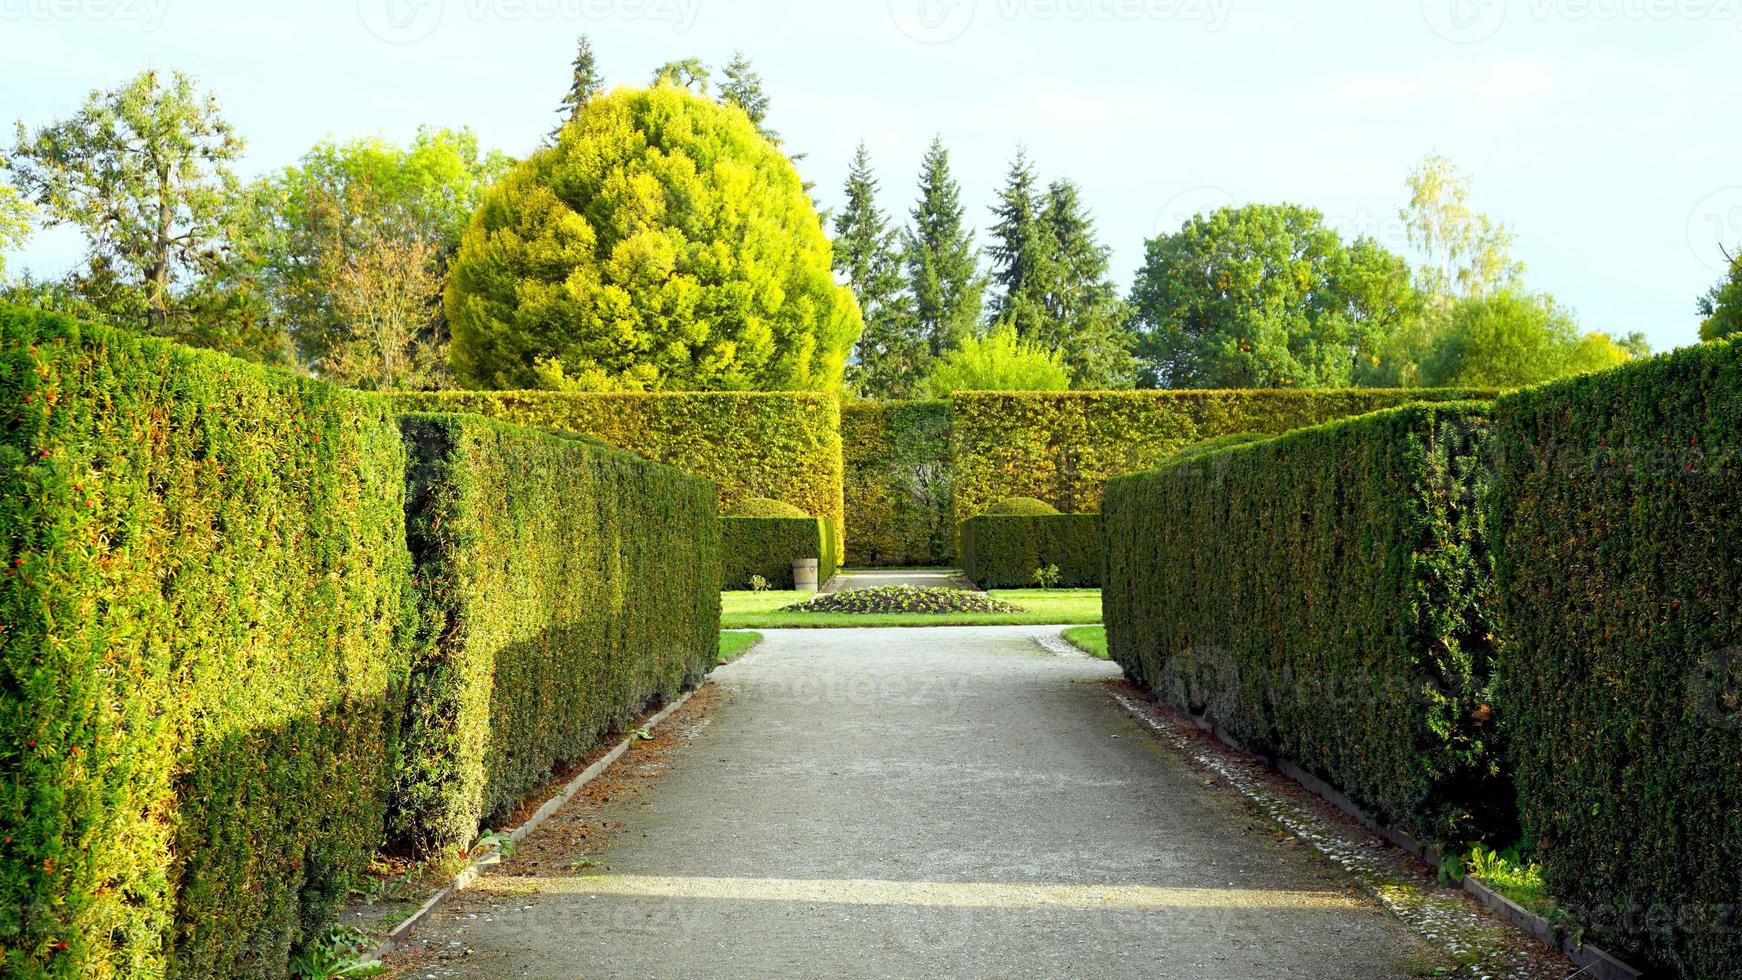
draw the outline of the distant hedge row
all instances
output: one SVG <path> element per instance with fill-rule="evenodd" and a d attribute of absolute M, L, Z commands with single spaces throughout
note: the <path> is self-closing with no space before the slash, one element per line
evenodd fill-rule
<path fill-rule="evenodd" d="M 1498 403 L 1495 435 L 1497 482 L 1491 521 L 1504 626 L 1500 707 L 1516 769 L 1524 826 L 1543 860 L 1549 886 L 1591 928 L 1591 941 L 1641 955 L 1666 971 L 1693 978 L 1742 975 L 1742 644 L 1742 345 L 1709 344 L 1606 372 L 1509 395 Z"/>
<path fill-rule="evenodd" d="M 381 838 L 409 649 L 410 579 L 403 524 L 405 450 L 386 406 L 366 396 L 19 308 L 0 307 L 0 562 L 0 615 L 5 683 L 0 685 L 0 951 L 7 976 L 281 976 L 292 945 L 328 922 L 350 876 L 364 869 Z"/>
<path fill-rule="evenodd" d="M 845 530 L 847 553 L 856 565 L 896 567 L 949 565 L 956 560 L 952 522 L 954 509 L 951 446 L 951 410 L 948 402 L 849 403 L 842 405 L 841 421 L 847 525 Z"/>
<path fill-rule="evenodd" d="M 841 407 L 836 396 L 810 392 L 784 393 L 566 393 L 531 391 L 527 392 L 449 392 L 394 395 L 399 405 L 409 411 L 474 413 L 534 427 L 587 435 L 641 456 L 708 478 L 717 485 L 722 508 L 747 498 L 764 497 L 791 503 L 807 513 L 833 517 L 838 535 L 845 523 L 842 482 Z"/>
<path fill-rule="evenodd" d="M 750 588 L 752 576 L 760 576 L 774 589 L 794 588 L 793 560 L 816 558 L 819 562 L 819 587 L 833 577 L 840 564 L 835 543 L 839 536 L 832 520 L 825 518 L 727 517 L 719 518 L 721 546 L 720 579 L 722 587 L 731 591 Z"/>
<path fill-rule="evenodd" d="M 0 310 L 0 669 L 0 760 L 0 972 L 8 976 L 284 976 L 292 950 L 322 935 L 349 886 L 389 834 L 430 848 L 469 841 L 485 817 L 644 701 L 674 692 L 712 661 L 718 608 L 712 489 L 703 481 L 593 445 L 473 419 L 418 418 L 402 427 L 385 400 L 12 306 Z"/>
<path fill-rule="evenodd" d="M 956 524 L 983 513 L 989 504 L 1012 495 L 1042 498 L 1067 513 L 1097 512 L 1107 480 L 1160 465 L 1176 450 L 1215 437 L 1236 433 L 1276 434 L 1417 401 L 1452 401 L 1492 397 L 1493 393 L 1457 390 L 1397 391 L 1363 390 L 1239 391 L 1149 391 L 1033 393 L 959 393 L 952 397 L 953 520 Z"/>
<path fill-rule="evenodd" d="M 1490 694 L 1494 668 L 1491 559 L 1476 502 L 1485 480 L 1481 457 L 1490 422 L 1486 405 L 1410 406 L 1205 454 L 1110 483 L 1104 505 L 1109 559 L 1104 595 L 1110 652 L 1128 674 L 1182 709 L 1208 717 L 1253 748 L 1285 757 L 1326 779 L 1386 821 L 1428 841 L 1504 838 L 1513 820 L 1512 790 L 1501 767 Z"/>
<path fill-rule="evenodd" d="M 532 431 L 474 416 L 409 415 L 401 422 L 412 456 L 407 531 L 420 585 L 420 624 L 393 815 L 393 836 L 423 854 L 471 844 L 484 823 L 499 820 L 560 765 L 581 756 L 652 702 L 668 699 L 702 679 L 717 652 L 719 546 L 713 488 L 705 481 L 590 442 Z"/>
<path fill-rule="evenodd" d="M 1103 533 L 1099 514 L 1078 515 L 1018 516 L 983 515 L 964 522 L 961 531 L 964 575 L 984 589 L 1035 587 L 1035 570 L 1056 565 L 1061 578 L 1054 584 L 1061 587 L 1101 587 L 1102 580 Z"/>

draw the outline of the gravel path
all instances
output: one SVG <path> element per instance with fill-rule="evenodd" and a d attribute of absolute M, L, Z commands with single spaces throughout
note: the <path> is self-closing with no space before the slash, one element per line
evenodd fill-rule
<path fill-rule="evenodd" d="M 706 711 L 674 716 L 674 730 L 624 758 L 625 775 L 565 809 L 506 862 L 420 927 L 409 954 L 389 962 L 405 977 L 1097 976 L 1238 978 L 1422 976 L 1448 963 L 1224 784 L 1195 769 L 1110 697 L 1104 684 L 1118 668 L 1092 659 L 1049 655 L 1034 640 L 1057 629 L 1005 628 L 769 631 L 757 652 L 715 673 Z"/>

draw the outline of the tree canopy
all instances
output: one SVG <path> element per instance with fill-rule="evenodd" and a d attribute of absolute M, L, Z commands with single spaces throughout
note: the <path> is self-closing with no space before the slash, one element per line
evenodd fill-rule
<path fill-rule="evenodd" d="M 517 166 L 487 194 L 466 232 L 452 268 L 445 306 L 453 333 L 452 359 L 459 383 L 484 388 L 568 387 L 643 390 L 837 390 L 845 360 L 862 327 L 852 292 L 832 278 L 830 245 L 793 164 L 743 114 L 672 84 L 622 90 L 592 100 L 556 143 Z"/>
<path fill-rule="evenodd" d="M 1226 208 L 1190 219 L 1177 233 L 1160 235 L 1149 242 L 1130 297 L 1148 384 L 1179 388 L 1335 387 L 1366 383 L 1387 338 L 1417 315 L 1418 303 L 1404 260 L 1365 238 L 1347 245 L 1315 209 L 1283 204 Z"/>
<path fill-rule="evenodd" d="M 934 398 L 943 398 L 956 391 L 1060 391 L 1070 388 L 1070 377 L 1059 352 L 1019 338 L 1013 326 L 1005 322 L 983 336 L 969 335 L 938 361 L 928 382 L 929 391 Z"/>
<path fill-rule="evenodd" d="M 1453 306 L 1421 360 L 1421 384 L 1432 387 L 1479 387 L 1514 388 L 1616 367 L 1634 355 L 1601 332 L 1581 334 L 1572 315 L 1550 297 L 1507 290 L 1485 296 L 1462 299 Z"/>
<path fill-rule="evenodd" d="M 1698 310 L 1702 320 L 1700 331 L 1701 339 L 1708 341 L 1726 338 L 1742 332 L 1742 249 L 1732 260 L 1727 275 L 1698 301 Z"/>

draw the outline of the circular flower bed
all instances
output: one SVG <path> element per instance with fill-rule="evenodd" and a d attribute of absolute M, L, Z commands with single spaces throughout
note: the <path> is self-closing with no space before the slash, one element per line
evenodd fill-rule
<path fill-rule="evenodd" d="M 873 614 L 1019 613 L 1025 611 L 1019 607 L 978 592 L 940 588 L 923 588 L 908 586 L 884 586 L 818 595 L 810 600 L 786 607 L 781 611 L 798 612 Z"/>

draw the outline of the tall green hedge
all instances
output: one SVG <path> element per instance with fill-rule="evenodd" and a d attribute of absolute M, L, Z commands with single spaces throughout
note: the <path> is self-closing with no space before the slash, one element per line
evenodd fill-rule
<path fill-rule="evenodd" d="M 419 581 L 422 613 L 392 820 L 393 836 L 425 852 L 470 845 L 483 823 L 501 818 L 558 766 L 580 757 L 649 704 L 669 698 L 702 678 L 717 654 L 719 545 L 713 487 L 705 480 L 587 441 L 529 430 L 473 416 L 409 415 L 402 421 L 409 457 L 408 540 Z"/>
<path fill-rule="evenodd" d="M 1668 972 L 1690 977 L 1742 976 L 1742 352 L 1736 344 L 1710 344 L 1610 371 L 1509 395 L 1498 403 L 1494 440 L 1498 468 L 1491 520 L 1504 615 L 1501 704 L 1517 773 L 1523 823 L 1544 864 L 1549 887 L 1588 925 L 1593 941 L 1640 955 Z"/>
<path fill-rule="evenodd" d="M 1033 587 L 1035 570 L 1056 565 L 1061 576 L 1056 585 L 1063 587 L 1101 587 L 1103 546 L 1100 515 L 1082 515 L 1013 516 L 983 515 L 965 521 L 961 530 L 963 570 L 967 577 L 984 589 Z"/>
<path fill-rule="evenodd" d="M 856 566 L 880 567 L 948 565 L 956 557 L 952 529 L 953 489 L 951 450 L 951 410 L 948 402 L 845 403 L 841 410 L 847 556 Z"/>
<path fill-rule="evenodd" d="M 727 516 L 719 518 L 721 545 L 721 586 L 730 590 L 749 589 L 751 576 L 760 576 L 776 589 L 794 588 L 793 560 L 814 558 L 819 561 L 819 586 L 826 583 L 838 571 L 837 531 L 829 518 L 768 518 Z"/>
<path fill-rule="evenodd" d="M 722 509 L 745 498 L 765 497 L 793 504 L 807 513 L 832 517 L 839 534 L 844 519 L 840 404 L 834 395 L 814 393 L 566 393 L 531 391 L 527 392 L 451 392 L 395 395 L 396 402 L 408 411 L 474 413 L 526 425 L 588 435 L 630 452 L 707 478 L 716 484 Z"/>
<path fill-rule="evenodd" d="M 1486 405 L 1412 406 L 1288 434 L 1272 440 L 1188 458 L 1149 473 L 1114 479 L 1107 490 L 1104 514 L 1108 555 L 1104 600 L 1110 651 L 1130 676 L 1180 708 L 1211 718 L 1248 745 L 1286 758 L 1327 780 L 1378 817 L 1427 841 L 1464 841 L 1484 833 L 1504 835 L 1511 824 L 1511 789 L 1500 764 L 1489 696 L 1493 670 L 1491 561 L 1477 500 L 1485 485 L 1482 449 L 1489 425 Z"/>
<path fill-rule="evenodd" d="M 388 791 L 388 760 L 407 666 L 411 604 L 404 538 L 404 449 L 396 426 L 379 400 L 223 358 L 19 308 L 0 308 L 0 665 L 0 959 L 6 976 L 283 976 L 292 947 L 324 930 L 349 875 L 365 867 L 380 840 Z"/>
<path fill-rule="evenodd" d="M 1015 495 L 1043 499 L 1070 514 L 1097 511 L 1108 479 L 1161 465 L 1173 451 L 1211 438 L 1236 433 L 1276 434 L 1417 401 L 1446 401 L 1493 397 L 1491 391 L 1397 391 L 1359 389 L 1280 391 L 1148 391 L 1028 393 L 962 392 L 952 396 L 953 419 L 954 523 L 982 514 L 992 502 Z"/>

